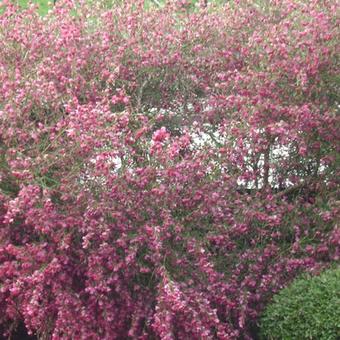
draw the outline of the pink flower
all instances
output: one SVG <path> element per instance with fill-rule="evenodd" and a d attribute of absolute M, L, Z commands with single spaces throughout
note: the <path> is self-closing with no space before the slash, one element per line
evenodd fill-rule
<path fill-rule="evenodd" d="M 162 142 L 168 138 L 169 138 L 170 135 L 167 131 L 165 127 L 163 127 L 160 129 L 155 131 L 153 135 L 152 140 L 155 142 Z"/>

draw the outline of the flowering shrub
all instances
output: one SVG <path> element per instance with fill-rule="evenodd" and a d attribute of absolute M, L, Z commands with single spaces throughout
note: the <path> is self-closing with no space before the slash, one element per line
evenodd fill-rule
<path fill-rule="evenodd" d="M 162 7 L 145 9 L 142 1 L 128 1 L 108 9 L 105 2 L 78 5 L 60 0 L 52 12 L 41 18 L 32 7 L 22 11 L 7 1 L 2 2 L 4 11 L 0 18 L 0 250 L 0 323 L 9 332 L 22 320 L 29 332 L 44 338 L 66 339 L 251 339 L 259 316 L 269 299 L 302 271 L 318 271 L 339 259 L 340 232 L 335 222 L 339 212 L 337 165 L 339 145 L 337 36 L 339 24 L 334 1 L 236 1 L 217 8 L 211 5 L 194 8 L 173 0 Z"/>

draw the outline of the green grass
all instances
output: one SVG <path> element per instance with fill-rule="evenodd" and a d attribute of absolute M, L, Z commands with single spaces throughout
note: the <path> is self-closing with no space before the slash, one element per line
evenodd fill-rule
<path fill-rule="evenodd" d="M 45 15 L 48 11 L 50 9 L 53 7 L 53 0 L 32 0 L 31 2 L 38 4 L 39 8 L 38 9 L 39 14 L 41 15 Z M 12 0 L 12 2 L 17 4 L 21 6 L 23 8 L 27 8 L 28 4 L 31 1 L 27 0 Z M 0 8 L 0 13 L 3 11 L 3 10 L 4 9 Z M 2 1 L 0 0 L 0 4 Z"/>
<path fill-rule="evenodd" d="M 41 0 L 34 0 L 33 2 L 38 4 L 39 8 L 39 10 L 38 10 L 41 15 L 45 15 L 48 11 L 49 9 L 53 7 L 53 1 Z M 18 0 L 19 4 L 24 7 L 27 6 L 27 0 Z"/>
<path fill-rule="evenodd" d="M 29 2 L 37 3 L 39 7 L 38 11 L 40 15 L 44 15 L 47 13 L 49 9 L 53 8 L 53 0 L 13 0 L 11 1 L 18 4 L 22 7 L 25 8 L 27 7 Z M 146 0 L 145 3 L 146 8 L 150 8 L 148 7 L 153 6 L 163 5 L 166 0 Z M 209 0 L 210 3 L 222 4 L 228 1 L 229 0 Z M 122 1 L 124 0 L 107 0 L 108 7 L 110 7 L 110 3 L 115 1 L 117 2 Z M 192 0 L 192 4 L 196 3 L 200 0 Z M 3 0 L 0 0 L 0 4 L 1 2 Z M 0 12 L 1 14 L 1 10 L 0 8 Z"/>

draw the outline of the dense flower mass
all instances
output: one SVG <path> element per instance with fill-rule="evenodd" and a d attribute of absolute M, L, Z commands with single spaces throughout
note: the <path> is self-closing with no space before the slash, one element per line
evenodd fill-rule
<path fill-rule="evenodd" d="M 2 1 L 3 12 L 0 16 L 0 323 L 9 334 L 19 322 L 24 322 L 28 331 L 47 339 L 253 339 L 259 316 L 270 297 L 303 271 L 316 272 L 339 260 L 340 232 L 336 222 L 340 210 L 338 185 L 339 137 L 339 77 L 337 0 L 285 0 L 231 1 L 223 6 L 190 6 L 189 2 L 168 1 L 165 6 L 147 7 L 140 1 L 126 1 L 108 8 L 103 0 L 91 5 L 60 0 L 47 16 L 39 17 L 34 6 L 22 11 L 8 1 Z"/>

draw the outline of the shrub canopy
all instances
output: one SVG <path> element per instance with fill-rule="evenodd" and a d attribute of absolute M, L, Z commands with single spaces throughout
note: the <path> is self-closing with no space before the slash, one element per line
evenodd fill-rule
<path fill-rule="evenodd" d="M 145 9 L 142 1 L 117 2 L 109 10 L 104 2 L 77 5 L 59 0 L 52 12 L 41 18 L 32 7 L 22 10 L 3 0 L 4 13 L 0 15 L 0 322 L 9 331 L 22 319 L 30 332 L 52 339 L 230 339 L 241 337 L 250 339 L 260 313 L 271 296 L 302 271 L 318 270 L 339 258 L 340 231 L 335 222 L 339 213 L 338 186 L 339 116 L 338 32 L 340 27 L 334 0 L 312 1 L 232 1 L 222 7 L 192 8 L 185 2 L 170 1 L 164 6 Z"/>
<path fill-rule="evenodd" d="M 311 277 L 303 277 L 296 280 L 288 287 L 287 287 L 274 296 L 273 302 L 267 307 L 261 321 L 261 326 L 262 334 L 264 339 L 291 339 L 295 338 L 302 339 L 335 340 L 339 338 L 340 334 L 340 310 L 339 306 L 340 302 L 340 268 L 326 271 L 319 276 Z"/>

